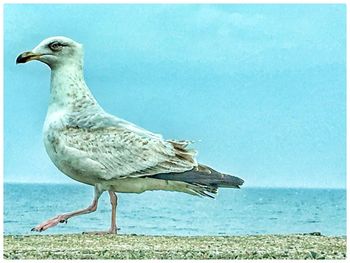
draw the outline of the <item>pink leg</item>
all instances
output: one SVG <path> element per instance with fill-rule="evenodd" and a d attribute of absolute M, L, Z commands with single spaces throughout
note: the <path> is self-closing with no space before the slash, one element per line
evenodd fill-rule
<path fill-rule="evenodd" d="M 112 191 L 109 191 L 111 205 L 112 207 L 111 222 L 111 226 L 108 232 L 112 234 L 117 234 L 116 217 L 116 211 L 117 203 L 118 199 L 116 193 Z"/>
<path fill-rule="evenodd" d="M 67 223 L 67 220 L 72 217 L 84 214 L 90 213 L 96 211 L 98 203 L 98 200 L 101 195 L 103 191 L 101 191 L 96 185 L 95 187 L 95 195 L 92 204 L 87 207 L 87 208 L 59 215 L 42 223 L 35 227 L 30 230 L 33 231 L 37 231 L 39 232 L 44 231 L 49 228 L 55 226 L 59 223 Z"/>
<path fill-rule="evenodd" d="M 107 231 L 101 231 L 83 232 L 83 234 L 86 234 L 101 235 L 110 234 L 117 234 L 117 231 L 118 229 L 116 225 L 116 215 L 117 199 L 117 195 L 112 191 L 108 191 L 112 208 L 111 221 L 111 226 L 109 230 Z"/>

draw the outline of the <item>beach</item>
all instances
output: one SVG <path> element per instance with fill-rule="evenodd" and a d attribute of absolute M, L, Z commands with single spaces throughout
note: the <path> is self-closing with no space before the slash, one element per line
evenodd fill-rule
<path fill-rule="evenodd" d="M 277 235 L 218 236 L 194 236 L 190 237 L 168 236 L 122 235 L 67 234 L 45 235 L 4 235 L 4 259 L 11 259 L 346 259 L 346 237 L 338 237 L 322 236 L 319 232 L 309 234 Z"/>

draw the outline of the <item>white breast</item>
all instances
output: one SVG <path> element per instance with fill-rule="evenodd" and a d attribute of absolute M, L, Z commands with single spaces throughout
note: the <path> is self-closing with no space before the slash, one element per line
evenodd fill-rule
<path fill-rule="evenodd" d="M 77 150 L 73 148 L 67 146 L 64 138 L 60 132 L 65 128 L 67 121 L 66 122 L 67 117 L 64 110 L 49 110 L 46 118 L 43 130 L 43 137 L 45 148 L 51 160 L 59 170 L 60 170 L 68 176 L 75 180 L 88 184 L 95 184 L 95 178 L 89 174 L 89 171 L 84 171 L 88 166 L 91 171 L 98 170 L 102 170 L 99 166 L 84 156 L 84 154 Z"/>

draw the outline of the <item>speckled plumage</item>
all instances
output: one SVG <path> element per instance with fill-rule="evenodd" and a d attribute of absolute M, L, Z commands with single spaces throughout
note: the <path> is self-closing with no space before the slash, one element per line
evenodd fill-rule
<path fill-rule="evenodd" d="M 197 151 L 187 148 L 189 141 L 164 140 L 161 135 L 155 134 L 117 117 L 105 112 L 92 95 L 84 80 L 83 71 L 83 52 L 82 45 L 70 39 L 63 37 L 53 37 L 43 41 L 35 48 L 31 54 L 41 54 L 33 58 L 43 62 L 51 67 L 51 77 L 50 100 L 43 131 L 44 144 L 48 154 L 55 165 L 64 173 L 74 179 L 83 183 L 100 186 L 101 190 L 115 190 L 124 192 L 141 192 L 147 190 L 173 190 L 198 194 L 198 188 L 203 188 L 200 192 L 209 190 L 205 186 L 210 186 L 210 192 L 216 192 L 215 188 L 220 186 L 237 187 L 244 181 L 229 181 L 233 185 L 221 184 L 217 180 L 226 181 L 228 177 L 202 165 L 198 165 L 195 156 Z M 201 175 L 205 174 L 214 181 L 209 185 L 205 177 L 206 185 L 200 181 L 194 183 L 194 171 Z M 57 50 L 50 50 L 50 44 L 57 42 L 62 44 Z M 192 171 L 190 180 L 183 176 L 176 176 L 177 174 Z M 166 182 L 160 182 L 163 176 L 151 177 L 160 174 L 174 174 L 174 177 L 166 175 Z M 181 178 L 181 183 L 177 184 L 176 178 Z M 131 183 L 130 177 L 135 185 L 134 190 Z M 123 184 L 128 185 L 123 190 Z M 144 184 L 141 188 L 139 183 Z"/>
<path fill-rule="evenodd" d="M 51 92 L 51 98 L 44 126 L 44 141 L 46 149 L 51 159 L 59 169 L 72 178 L 81 182 L 94 185 L 103 182 L 103 188 L 112 188 L 107 182 L 112 180 L 113 184 L 117 184 L 117 179 L 124 179 L 132 177 L 141 177 L 161 173 L 189 171 L 197 165 L 195 158 L 195 151 L 185 149 L 189 142 L 179 141 L 166 141 L 159 135 L 154 134 L 135 125 L 105 112 L 94 99 L 83 80 L 81 67 L 72 68 L 52 71 Z"/>

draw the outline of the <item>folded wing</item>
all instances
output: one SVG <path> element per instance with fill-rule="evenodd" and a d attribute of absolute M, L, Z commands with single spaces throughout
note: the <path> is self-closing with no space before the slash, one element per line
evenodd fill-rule
<path fill-rule="evenodd" d="M 78 155 L 87 158 L 103 167 L 97 176 L 107 180 L 128 177 L 139 177 L 153 175 L 161 173 L 179 173 L 191 170 L 198 165 L 195 159 L 196 151 L 186 148 L 190 142 L 184 141 L 169 141 L 163 140 L 161 136 L 152 133 L 111 115 L 106 114 L 105 116 L 96 115 L 93 120 L 87 123 L 94 123 L 91 126 L 84 122 L 74 122 L 74 118 L 70 118 L 70 123 L 60 132 L 62 141 L 64 141 L 64 146 L 78 151 Z"/>

